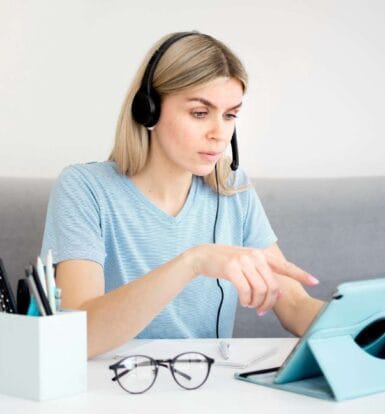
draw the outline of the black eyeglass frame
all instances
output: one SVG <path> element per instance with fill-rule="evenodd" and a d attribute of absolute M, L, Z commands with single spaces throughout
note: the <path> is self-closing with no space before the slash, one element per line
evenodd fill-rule
<path fill-rule="evenodd" d="M 115 376 L 110 380 L 117 381 L 121 388 L 125 391 L 131 394 L 141 394 L 149 390 L 155 382 L 158 375 L 159 367 L 169 368 L 176 383 L 181 387 L 187 390 L 193 390 L 202 386 L 207 380 L 211 370 L 212 365 L 215 363 L 215 360 L 202 353 L 194 351 L 184 352 L 171 359 L 154 359 L 146 355 L 130 355 L 123 358 L 108 367 L 114 372 Z M 150 385 L 142 391 L 136 392 L 130 391 L 123 386 L 119 380 L 123 376 L 131 370 L 127 369 L 119 374 L 117 369 L 121 367 L 122 362 L 129 358 L 133 358 L 137 357 L 143 357 L 148 359 L 150 364 L 155 367 L 155 373 L 154 378 Z M 179 383 L 176 377 L 176 374 L 183 376 L 187 379 L 192 379 L 188 374 L 182 372 L 175 368 L 175 362 L 182 356 L 189 354 L 197 354 L 203 357 L 205 361 L 200 360 L 192 360 L 190 357 L 187 361 L 179 360 L 181 362 L 200 362 L 198 363 L 207 362 L 207 373 L 203 381 L 197 386 L 190 388 L 186 387 Z M 135 364 L 135 368 L 141 364 Z"/>

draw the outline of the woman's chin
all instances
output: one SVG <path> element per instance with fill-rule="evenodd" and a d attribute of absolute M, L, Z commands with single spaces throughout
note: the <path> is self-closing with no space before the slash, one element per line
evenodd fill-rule
<path fill-rule="evenodd" d="M 215 164 L 210 165 L 212 166 L 200 166 L 195 168 L 191 171 L 194 175 L 199 176 L 205 176 L 209 174 L 214 170 L 215 166 Z"/>

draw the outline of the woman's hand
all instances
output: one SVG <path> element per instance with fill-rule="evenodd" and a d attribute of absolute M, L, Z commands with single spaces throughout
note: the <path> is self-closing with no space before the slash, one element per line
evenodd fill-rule
<path fill-rule="evenodd" d="M 280 290 L 276 275 L 277 274 L 291 278 L 301 283 L 310 286 L 318 285 L 318 280 L 294 264 L 284 259 L 271 255 L 265 254 L 263 250 L 254 248 L 231 246 L 216 244 L 204 244 L 193 247 L 190 250 L 193 260 L 193 270 L 195 275 L 203 275 L 214 278 L 222 278 L 232 282 L 238 291 L 240 302 L 242 306 L 246 306 L 257 309 L 257 314 L 262 315 L 272 308 L 277 300 L 283 294 Z"/>

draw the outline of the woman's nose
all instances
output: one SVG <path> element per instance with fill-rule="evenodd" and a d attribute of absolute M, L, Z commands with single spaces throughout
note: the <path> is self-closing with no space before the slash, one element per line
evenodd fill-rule
<path fill-rule="evenodd" d="M 226 140 L 228 134 L 231 138 L 231 127 L 230 129 L 228 124 L 227 126 L 225 122 L 223 119 L 216 119 L 212 121 L 208 134 L 209 138 L 219 140 Z"/>

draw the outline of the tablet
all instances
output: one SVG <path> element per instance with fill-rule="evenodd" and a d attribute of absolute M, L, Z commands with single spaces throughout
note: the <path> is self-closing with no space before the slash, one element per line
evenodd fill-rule
<path fill-rule="evenodd" d="M 331 391 L 328 387 L 328 383 L 322 380 L 322 374 L 321 369 L 312 352 L 308 340 L 350 336 L 355 343 L 366 352 L 379 359 L 385 360 L 385 278 L 350 282 L 339 285 L 329 302 L 326 303 L 300 340 L 286 359 L 281 367 L 258 371 L 236 374 L 236 378 L 270 386 L 299 382 L 303 383 L 308 379 L 314 379 L 306 384 L 314 389 L 322 385 L 322 398 Z M 317 387 L 312 387 L 312 381 L 317 382 Z M 333 353 L 333 349 L 328 349 L 328 353 Z M 338 354 L 335 358 L 342 358 Z"/>
<path fill-rule="evenodd" d="M 375 316 L 385 310 L 385 279 L 374 279 L 370 280 L 345 283 L 338 286 L 329 303 L 325 304 L 298 344 L 289 355 L 277 373 L 275 383 L 284 383 L 317 376 L 321 374 L 319 367 L 310 350 L 307 341 L 310 336 L 327 337 L 329 332 L 351 335 L 359 345 L 368 348 L 385 334 L 385 318 L 380 315 L 378 320 Z M 374 316 L 373 321 L 367 321 Z"/>

